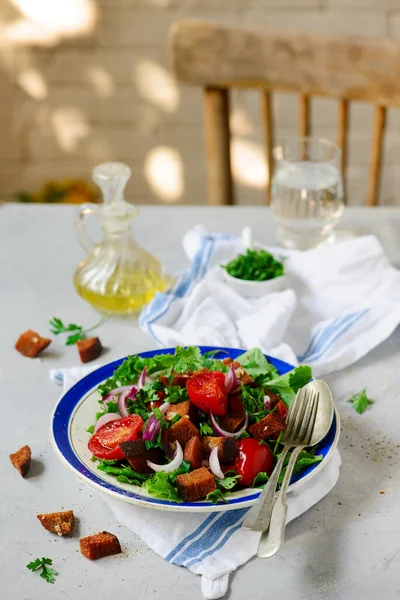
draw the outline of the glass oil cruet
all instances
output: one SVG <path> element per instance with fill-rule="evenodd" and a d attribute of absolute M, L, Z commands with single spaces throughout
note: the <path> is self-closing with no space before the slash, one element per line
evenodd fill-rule
<path fill-rule="evenodd" d="M 102 312 L 109 314 L 128 315 L 139 311 L 150 301 L 157 291 L 165 290 L 168 280 L 159 261 L 136 243 L 131 234 L 131 222 L 138 214 L 138 209 L 124 200 L 124 189 L 131 174 L 130 168 L 123 163 L 112 162 L 101 164 L 95 167 L 92 174 L 94 182 L 101 188 L 103 196 L 103 204 L 83 204 L 80 209 L 76 224 L 80 241 L 89 256 L 78 265 L 74 277 L 74 284 L 80 296 Z M 96 216 L 101 220 L 103 239 L 98 243 L 92 243 L 85 229 L 85 218 L 90 215 Z"/>

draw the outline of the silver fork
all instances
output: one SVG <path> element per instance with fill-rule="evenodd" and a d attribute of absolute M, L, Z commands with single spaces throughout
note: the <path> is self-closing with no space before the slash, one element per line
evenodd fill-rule
<path fill-rule="evenodd" d="M 307 407 L 303 419 L 300 423 L 298 429 L 294 434 L 297 444 L 291 455 L 277 500 L 273 508 L 268 531 L 263 532 L 259 543 L 258 552 L 258 556 L 262 558 L 267 558 L 273 556 L 281 547 L 284 541 L 287 512 L 286 494 L 297 458 L 301 451 L 312 444 L 312 438 L 318 409 L 319 399 L 319 392 L 311 391 L 308 395 Z"/>
<path fill-rule="evenodd" d="M 254 506 L 249 511 L 243 524 L 243 527 L 256 531 L 264 531 L 268 529 L 270 522 L 273 506 L 273 501 L 280 473 L 286 456 L 290 449 L 298 445 L 301 441 L 296 437 L 304 418 L 309 397 L 306 388 L 301 388 L 294 399 L 289 410 L 286 421 L 286 427 L 281 442 L 284 446 L 282 453 L 268 481 Z"/>

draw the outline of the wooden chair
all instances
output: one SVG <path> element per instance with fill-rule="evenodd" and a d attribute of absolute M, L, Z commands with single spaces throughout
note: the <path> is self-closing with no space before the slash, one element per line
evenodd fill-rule
<path fill-rule="evenodd" d="M 375 104 L 373 139 L 367 195 L 367 205 L 377 205 L 380 178 L 383 137 L 388 106 L 400 107 L 400 42 L 357 37 L 323 36 L 286 32 L 249 30 L 191 20 L 178 22 L 172 26 L 170 38 L 173 72 L 179 81 L 204 87 L 206 145 L 208 180 L 208 204 L 234 204 L 234 197 L 230 150 L 229 107 L 229 89 L 234 87 L 259 89 L 262 97 L 262 111 L 266 144 L 266 158 L 270 176 L 265 200 L 269 203 L 273 160 L 274 130 L 273 123 L 272 90 L 299 93 L 299 135 L 310 135 L 310 96 L 319 96 L 338 99 L 338 144 L 342 151 L 341 166 L 344 179 L 346 171 L 350 100 L 360 100 Z"/>

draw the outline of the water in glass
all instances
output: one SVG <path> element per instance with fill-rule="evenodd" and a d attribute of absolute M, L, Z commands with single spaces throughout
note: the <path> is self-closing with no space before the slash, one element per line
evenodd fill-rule
<path fill-rule="evenodd" d="M 329 141 L 310 138 L 303 138 L 275 149 L 276 167 L 272 185 L 272 196 L 271 205 L 277 225 L 277 239 L 284 247 L 298 249 L 307 249 L 333 240 L 333 230 L 338 223 L 343 211 L 343 190 L 342 179 L 338 166 L 339 149 Z"/>

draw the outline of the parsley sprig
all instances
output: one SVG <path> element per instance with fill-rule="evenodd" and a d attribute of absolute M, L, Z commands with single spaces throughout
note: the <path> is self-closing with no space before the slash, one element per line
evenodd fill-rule
<path fill-rule="evenodd" d="M 363 414 L 367 409 L 369 405 L 374 403 L 367 397 L 366 388 L 363 388 L 360 392 L 352 395 L 348 402 L 352 404 L 353 408 L 360 414 Z"/>
<path fill-rule="evenodd" d="M 47 582 L 51 583 L 55 583 L 55 577 L 58 573 L 53 569 L 47 565 L 52 565 L 52 559 L 43 557 L 42 558 L 38 558 L 28 564 L 27 567 L 29 569 L 33 572 L 38 571 L 36 570 L 41 569 L 40 577 L 44 578 Z"/>
<path fill-rule="evenodd" d="M 65 345 L 74 345 L 77 341 L 85 338 L 85 334 L 95 329 L 101 325 L 106 319 L 106 317 L 102 317 L 100 321 L 93 326 L 87 329 L 74 323 L 72 323 L 65 325 L 62 320 L 56 317 L 52 317 L 54 318 L 50 321 L 51 331 L 54 335 L 58 335 L 62 333 L 67 333 L 71 332 L 71 334 L 66 338 Z"/>
<path fill-rule="evenodd" d="M 271 254 L 264 250 L 254 250 L 248 248 L 245 254 L 238 255 L 235 259 L 231 260 L 228 264 L 222 266 L 231 276 L 240 279 L 250 281 L 264 281 L 273 279 L 284 274 L 284 264 L 274 258 Z"/>

